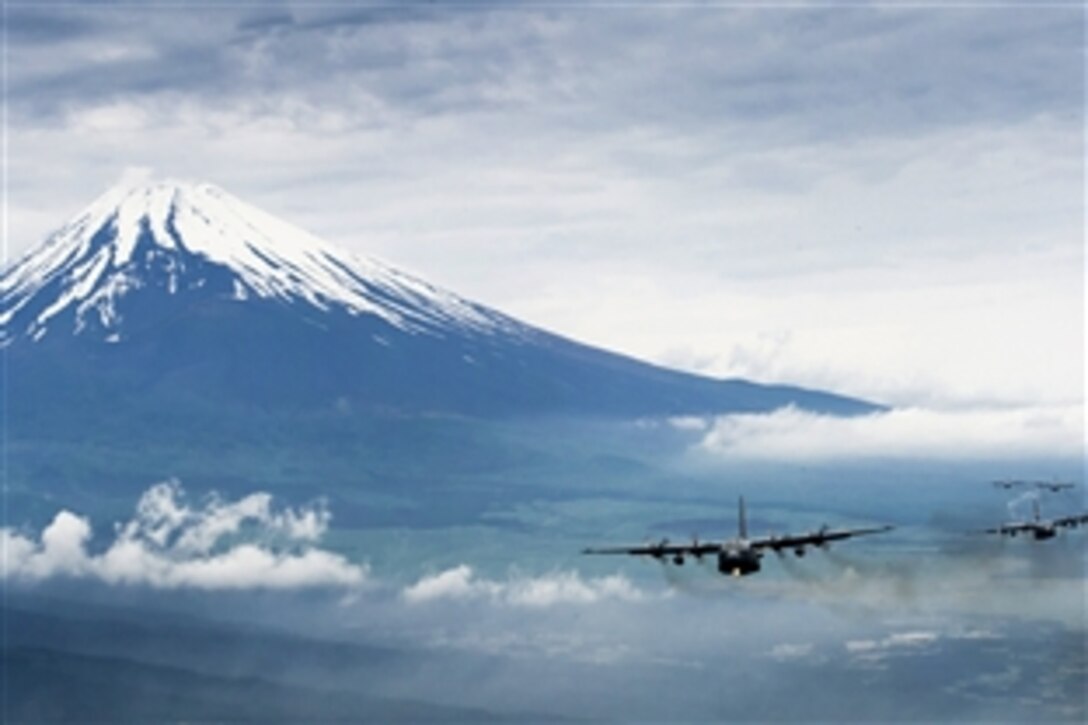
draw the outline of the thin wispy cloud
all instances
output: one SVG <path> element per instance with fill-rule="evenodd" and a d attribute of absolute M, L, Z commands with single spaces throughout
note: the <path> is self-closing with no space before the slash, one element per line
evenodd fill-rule
<path fill-rule="evenodd" d="M 768 655 L 772 659 L 785 662 L 792 661 L 807 660 L 813 656 L 814 643 L 780 643 L 773 646 Z"/>
<path fill-rule="evenodd" d="M 517 607 L 542 608 L 566 604 L 593 604 L 604 600 L 639 601 L 647 596 L 623 576 L 615 575 L 585 579 L 577 572 L 555 572 L 538 576 L 514 575 L 504 581 L 478 576 L 472 567 L 463 564 L 436 574 L 426 576 L 404 589 L 402 595 L 406 602 L 417 604 L 447 600 L 460 601 L 480 600 L 494 604 Z"/>
<path fill-rule="evenodd" d="M 938 645 L 941 636 L 936 632 L 928 631 L 908 631 L 893 633 L 879 640 L 850 640 L 844 643 L 844 647 L 848 655 L 857 661 L 869 664 L 878 664 L 889 657 L 902 656 L 916 656 Z"/>

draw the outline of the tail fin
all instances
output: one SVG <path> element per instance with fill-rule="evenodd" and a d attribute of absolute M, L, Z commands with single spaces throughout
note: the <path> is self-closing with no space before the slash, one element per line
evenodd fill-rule
<path fill-rule="evenodd" d="M 738 517 L 738 532 L 739 538 L 744 539 L 748 538 L 745 504 L 743 496 L 739 496 Z"/>

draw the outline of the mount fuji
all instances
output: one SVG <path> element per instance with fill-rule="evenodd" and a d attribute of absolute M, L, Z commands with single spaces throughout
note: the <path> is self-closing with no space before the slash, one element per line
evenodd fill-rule
<path fill-rule="evenodd" d="M 0 341 L 9 369 L 8 401 L 28 413 L 40 406 L 112 405 L 123 399 L 200 405 L 241 404 L 266 409 L 333 409 L 503 417 L 542 414 L 620 417 L 766 411 L 789 405 L 817 412 L 848 415 L 873 411 L 879 407 L 853 398 L 795 387 L 713 379 L 663 368 L 582 344 L 528 325 L 371 259 L 341 250 L 210 185 L 167 181 L 110 190 L 3 272 L 0 282 Z"/>

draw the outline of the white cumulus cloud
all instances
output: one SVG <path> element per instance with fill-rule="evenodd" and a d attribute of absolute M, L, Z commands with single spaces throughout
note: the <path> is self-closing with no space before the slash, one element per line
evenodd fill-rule
<path fill-rule="evenodd" d="M 97 554 L 88 550 L 93 530 L 88 519 L 62 509 L 39 536 L 6 528 L 0 530 L 3 564 L 0 573 L 4 579 L 39 581 L 62 576 L 96 579 L 111 584 L 145 585 L 157 588 L 238 589 L 286 589 L 310 587 L 356 587 L 364 582 L 368 571 L 341 556 L 315 547 L 327 527 L 330 516 L 323 503 L 301 508 L 274 510 L 269 493 L 257 493 L 232 502 L 212 494 L 197 508 L 187 502 L 181 485 L 173 481 L 153 485 L 139 500 L 134 518 L 115 527 L 115 539 Z"/>
<path fill-rule="evenodd" d="M 645 596 L 623 576 L 617 575 L 584 579 L 576 572 L 557 572 L 535 577 L 515 575 L 504 582 L 478 577 L 470 566 L 463 564 L 433 575 L 426 576 L 402 591 L 403 598 L 412 604 L 447 599 L 460 600 L 481 599 L 504 605 L 541 608 L 561 604 L 589 604 L 608 599 L 635 601 Z"/>
<path fill-rule="evenodd" d="M 1051 456 L 1083 456 L 1085 448 L 1083 408 L 1077 404 L 1011 408 L 981 408 L 946 410 L 919 408 L 900 408 L 864 416 L 842 417 L 816 414 L 789 407 L 764 414 L 743 414 L 722 416 L 715 419 L 698 447 L 703 450 L 737 458 L 823 460 L 827 459 L 932 457 L 962 459 L 982 457 Z"/>

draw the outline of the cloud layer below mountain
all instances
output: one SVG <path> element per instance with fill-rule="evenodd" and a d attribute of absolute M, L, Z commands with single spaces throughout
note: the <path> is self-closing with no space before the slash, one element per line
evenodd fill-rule
<path fill-rule="evenodd" d="M 1084 420 L 1081 406 L 1054 406 L 1010 408 L 975 408 L 948 410 L 917 408 L 901 408 L 871 415 L 845 418 L 808 413 L 791 407 L 764 414 L 729 415 L 701 421 L 702 429 L 698 450 L 721 456 L 741 458 L 798 460 L 833 460 L 928 457 L 941 459 L 1016 458 L 1043 456 L 1076 457 L 1084 454 Z M 691 431 L 701 425 L 699 420 L 681 419 L 672 422 L 674 426 Z"/>

